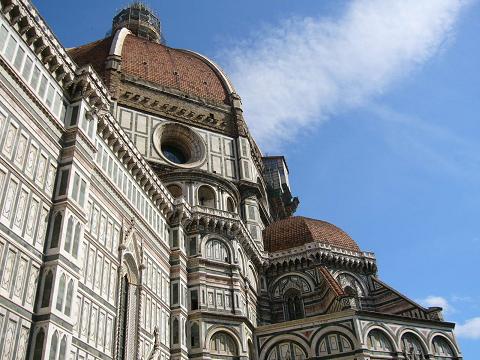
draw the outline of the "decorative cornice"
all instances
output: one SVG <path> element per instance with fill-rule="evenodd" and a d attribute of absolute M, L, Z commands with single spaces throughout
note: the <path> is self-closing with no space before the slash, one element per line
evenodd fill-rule
<path fill-rule="evenodd" d="M 268 267 L 273 266 L 279 266 L 304 259 L 318 259 L 323 262 L 332 263 L 340 267 L 371 272 L 376 272 L 376 261 L 373 253 L 367 252 L 357 252 L 335 247 L 327 244 L 316 242 L 312 242 L 301 246 L 282 251 L 271 253 L 268 254 L 268 259 L 264 265 Z"/>

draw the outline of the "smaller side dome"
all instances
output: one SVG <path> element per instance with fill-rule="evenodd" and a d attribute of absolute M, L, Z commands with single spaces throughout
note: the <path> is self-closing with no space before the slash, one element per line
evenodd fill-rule
<path fill-rule="evenodd" d="M 359 252 L 361 251 L 356 242 L 344 231 L 332 224 L 321 220 L 317 220 L 299 216 L 294 216 L 273 223 L 266 228 L 263 233 L 264 245 L 266 251 L 271 252 L 281 251 L 300 246 L 313 242 L 317 242 L 352 251 Z"/>

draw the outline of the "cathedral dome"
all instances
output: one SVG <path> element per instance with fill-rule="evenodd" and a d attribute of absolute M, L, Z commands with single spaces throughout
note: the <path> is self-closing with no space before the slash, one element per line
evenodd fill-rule
<path fill-rule="evenodd" d="M 191 51 L 172 48 L 156 42 L 118 30 L 115 35 L 92 43 L 68 50 L 69 54 L 77 64 L 81 66 L 89 64 L 101 75 L 108 86 L 108 81 L 105 77 L 109 56 L 121 56 L 121 62 L 120 73 L 163 88 L 179 91 L 183 94 L 209 102 L 229 104 L 229 96 L 234 90 L 226 76 L 218 66 L 206 57 Z"/>
<path fill-rule="evenodd" d="M 265 250 L 272 252 L 280 251 L 304 245 L 313 242 L 317 242 L 335 247 L 357 252 L 361 251 L 359 247 L 353 239 L 344 231 L 332 224 L 321 220 L 317 220 L 299 216 L 294 216 L 273 223 L 264 229 L 263 235 Z"/>

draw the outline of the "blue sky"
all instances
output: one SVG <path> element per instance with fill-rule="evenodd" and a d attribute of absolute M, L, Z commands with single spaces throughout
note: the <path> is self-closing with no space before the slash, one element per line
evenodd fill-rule
<path fill-rule="evenodd" d="M 293 191 L 302 200 L 297 214 L 329 221 L 343 228 L 365 249 L 376 253 L 381 278 L 411 298 L 428 305 L 444 305 L 446 319 L 459 323 L 458 337 L 466 360 L 475 359 L 480 347 L 480 287 L 477 279 L 480 254 L 480 153 L 479 132 L 480 46 L 478 40 L 480 29 L 480 5 L 478 1 L 442 0 L 422 2 L 409 0 L 388 3 L 377 0 L 327 1 L 301 0 L 226 1 L 202 0 L 152 1 L 148 3 L 159 12 L 168 45 L 198 51 L 213 58 L 226 69 L 244 102 L 247 119 L 258 138 L 264 152 L 285 154 L 289 164 Z M 83 1 L 37 0 L 35 4 L 66 48 L 76 46 L 104 37 L 110 26 L 112 16 L 124 1 Z"/>

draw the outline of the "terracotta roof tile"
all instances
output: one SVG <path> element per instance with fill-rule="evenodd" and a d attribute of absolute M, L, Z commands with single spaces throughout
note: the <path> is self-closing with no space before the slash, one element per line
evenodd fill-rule
<path fill-rule="evenodd" d="M 228 100 L 228 94 L 222 82 L 212 67 L 199 57 L 193 54 L 185 52 L 181 50 L 175 49 L 131 35 L 128 35 L 125 40 L 122 52 L 122 72 L 159 85 L 177 89 L 185 93 L 216 102 L 222 102 L 226 103 Z"/>
<path fill-rule="evenodd" d="M 275 222 L 267 227 L 264 231 L 263 236 L 265 249 L 270 252 L 280 251 L 299 246 L 313 242 L 318 242 L 348 250 L 360 252 L 360 249 L 354 240 L 345 232 L 336 226 L 324 221 L 300 217 L 290 217 L 285 219 Z"/>
<path fill-rule="evenodd" d="M 101 40 L 96 41 L 79 47 L 70 49 L 67 51 L 68 53 L 76 63 L 77 65 L 82 66 L 90 64 L 103 79 L 105 75 L 105 61 L 108 56 L 111 44 L 113 37 L 110 36 Z"/>
<path fill-rule="evenodd" d="M 215 103 L 229 103 L 227 86 L 208 61 L 197 55 L 182 50 L 176 49 L 132 35 L 127 35 L 123 44 L 121 72 L 128 75 L 141 79 L 163 87 L 175 89 L 189 95 Z M 105 62 L 108 56 L 112 40 L 112 36 L 98 41 L 68 50 L 74 61 L 79 65 L 91 64 L 98 73 L 105 79 Z"/>

